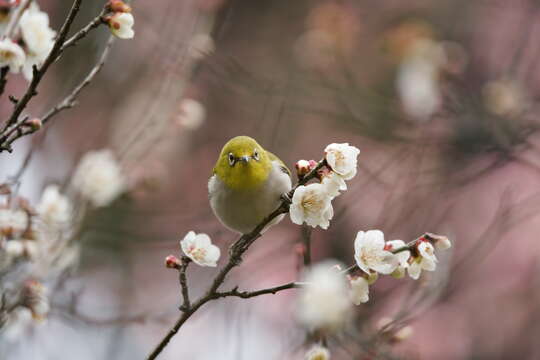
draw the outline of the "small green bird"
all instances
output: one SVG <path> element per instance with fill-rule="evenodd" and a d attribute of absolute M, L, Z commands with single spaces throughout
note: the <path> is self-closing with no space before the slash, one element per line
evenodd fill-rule
<path fill-rule="evenodd" d="M 262 148 L 254 139 L 247 136 L 239 136 L 231 139 L 224 146 L 219 156 L 208 184 L 210 205 L 214 213 L 224 226 L 232 230 L 244 234 L 251 232 L 262 220 L 278 207 L 281 201 L 281 195 L 288 192 L 292 188 L 290 171 L 278 157 Z M 284 214 L 275 219 L 267 227 L 277 223 L 282 220 Z"/>

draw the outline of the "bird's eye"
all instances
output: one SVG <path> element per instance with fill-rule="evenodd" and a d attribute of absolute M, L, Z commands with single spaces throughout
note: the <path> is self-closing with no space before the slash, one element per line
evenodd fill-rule
<path fill-rule="evenodd" d="M 228 158 L 230 166 L 233 166 L 235 163 L 235 158 L 233 154 L 231 153 L 229 153 L 228 156 Z"/>
<path fill-rule="evenodd" d="M 253 159 L 257 161 L 259 161 L 259 153 L 256 148 L 253 153 Z"/>

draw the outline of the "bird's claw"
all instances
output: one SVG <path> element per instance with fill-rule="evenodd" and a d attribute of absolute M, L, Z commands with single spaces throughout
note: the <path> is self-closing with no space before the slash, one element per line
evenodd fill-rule
<path fill-rule="evenodd" d="M 280 197 L 282 201 L 286 203 L 288 205 L 292 204 L 292 200 L 288 193 L 283 193 Z"/>

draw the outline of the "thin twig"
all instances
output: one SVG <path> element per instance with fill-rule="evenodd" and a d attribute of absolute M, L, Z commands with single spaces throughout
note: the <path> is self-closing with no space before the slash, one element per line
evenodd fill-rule
<path fill-rule="evenodd" d="M 107 6 L 104 7 L 98 16 L 97 16 L 90 22 L 84 27 L 71 37 L 64 42 L 62 46 L 60 51 L 63 52 L 69 47 L 77 45 L 78 41 L 87 36 L 90 31 L 105 23 L 104 16 L 107 14 L 108 10 Z"/>
<path fill-rule="evenodd" d="M 241 264 L 243 255 L 249 248 L 261 235 L 261 231 L 276 217 L 289 211 L 289 205 L 294 193 L 298 187 L 304 185 L 316 177 L 319 170 L 327 165 L 326 160 L 322 159 L 317 166 L 302 178 L 290 192 L 286 194 L 279 207 L 264 219 L 252 232 L 243 235 L 233 244 L 229 250 L 229 260 L 216 276 L 207 292 L 203 296 L 193 303 L 191 307 L 183 312 L 173 326 L 156 346 L 147 358 L 147 360 L 151 360 L 156 359 L 169 343 L 172 338 L 176 335 L 182 326 L 198 309 L 211 300 L 219 299 L 223 293 L 218 292 L 219 287 L 223 284 L 229 272 L 235 267 Z M 260 295 L 270 293 L 266 289 L 253 292 Z M 287 284 L 285 285 L 293 287 L 292 285 Z"/>
<path fill-rule="evenodd" d="M 289 289 L 296 288 L 300 286 L 297 282 L 291 282 L 282 285 L 264 289 L 253 291 L 241 291 L 243 292 L 238 291 L 238 286 L 229 291 L 225 292 L 218 292 L 215 294 L 215 298 L 228 297 L 239 297 L 245 299 L 267 294 L 275 294 L 281 291 Z"/>
<path fill-rule="evenodd" d="M 188 266 L 191 261 L 190 257 L 184 256 L 181 261 L 181 264 L 179 270 L 179 280 L 181 287 L 182 295 L 183 299 L 183 303 L 180 308 L 181 311 L 187 311 L 190 309 L 191 305 L 189 297 L 189 290 L 187 282 L 186 271 Z"/>
<path fill-rule="evenodd" d="M 72 108 L 76 105 L 76 100 L 82 90 L 88 86 L 93 81 L 95 77 L 102 69 L 107 59 L 115 39 L 112 35 L 108 41 L 102 54 L 96 65 L 91 70 L 85 78 L 74 88 L 70 94 L 59 103 L 52 108 L 40 119 L 42 124 L 46 124 L 51 118 L 63 111 Z M 3 150 L 10 149 L 13 142 L 20 138 L 31 134 L 39 130 L 38 128 L 26 127 L 22 128 L 25 121 L 21 121 L 18 125 L 13 127 L 7 132 L 3 143 L 0 147 L 0 152 Z M 0 144 L 2 144 L 1 139 Z"/>

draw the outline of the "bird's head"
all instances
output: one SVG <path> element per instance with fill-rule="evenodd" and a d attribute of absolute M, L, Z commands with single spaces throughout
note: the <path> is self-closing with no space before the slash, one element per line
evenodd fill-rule
<path fill-rule="evenodd" d="M 246 136 L 239 136 L 231 139 L 224 146 L 214 168 L 214 173 L 229 187 L 235 190 L 248 190 L 256 188 L 266 181 L 270 173 L 272 167 L 271 160 L 266 152 L 253 138 Z"/>

